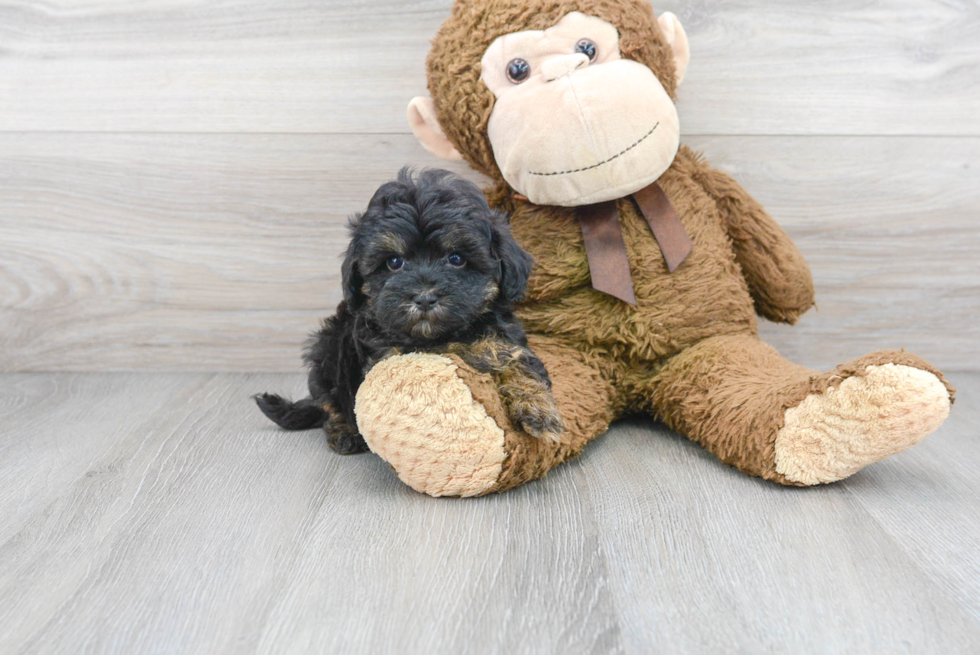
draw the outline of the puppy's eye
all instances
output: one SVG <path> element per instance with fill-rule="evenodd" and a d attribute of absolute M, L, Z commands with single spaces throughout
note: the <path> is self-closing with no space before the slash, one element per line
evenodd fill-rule
<path fill-rule="evenodd" d="M 389 270 L 393 271 L 397 271 L 403 267 L 405 262 L 403 258 L 399 256 L 392 256 L 387 259 L 387 266 Z"/>
<path fill-rule="evenodd" d="M 447 258 L 449 264 L 455 267 L 461 267 L 466 264 L 464 257 L 458 253 L 454 252 L 449 254 Z"/>
<path fill-rule="evenodd" d="M 576 54 L 577 53 L 585 54 L 589 58 L 590 62 L 595 61 L 597 54 L 597 48 L 594 42 L 589 39 L 583 38 L 577 42 L 575 49 Z"/>
<path fill-rule="evenodd" d="M 506 74 L 508 79 L 514 84 L 519 84 L 527 80 L 530 74 L 531 70 L 530 64 L 526 60 L 519 58 L 515 58 L 508 63 L 506 67 Z"/>

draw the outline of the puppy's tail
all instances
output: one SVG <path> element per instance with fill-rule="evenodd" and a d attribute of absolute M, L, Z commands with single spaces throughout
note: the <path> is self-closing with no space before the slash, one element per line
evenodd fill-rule
<path fill-rule="evenodd" d="M 292 402 L 277 395 L 265 393 L 254 396 L 257 404 L 263 414 L 278 425 L 288 430 L 303 430 L 321 426 L 328 417 L 327 412 L 311 398 L 306 398 L 296 402 Z"/>

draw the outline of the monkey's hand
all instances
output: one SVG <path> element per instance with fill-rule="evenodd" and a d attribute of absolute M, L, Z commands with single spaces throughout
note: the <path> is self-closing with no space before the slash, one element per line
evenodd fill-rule
<path fill-rule="evenodd" d="M 715 200 L 725 223 L 739 265 L 747 283 L 758 314 L 772 321 L 793 324 L 814 304 L 814 287 L 810 270 L 802 254 L 786 233 L 754 198 L 749 195 L 735 180 L 722 171 L 710 168 L 706 162 L 699 161 L 696 178 Z"/>

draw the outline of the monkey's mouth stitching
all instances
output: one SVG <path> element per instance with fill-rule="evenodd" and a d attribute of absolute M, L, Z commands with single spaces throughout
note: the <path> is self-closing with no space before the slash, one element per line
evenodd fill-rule
<path fill-rule="evenodd" d="M 636 147 L 650 136 L 660 126 L 658 121 L 649 132 L 617 154 L 605 160 L 593 165 L 587 167 L 571 170 L 556 172 L 543 173 L 530 171 L 529 175 L 546 176 L 554 176 L 581 172 L 594 169 L 618 158 Z"/>

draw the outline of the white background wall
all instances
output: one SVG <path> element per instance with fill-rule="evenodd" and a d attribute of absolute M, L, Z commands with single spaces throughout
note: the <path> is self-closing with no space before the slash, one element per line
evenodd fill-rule
<path fill-rule="evenodd" d="M 425 89 L 424 63 L 429 41 L 450 9 L 450 0 L 277 1 L 147 0 L 3 0 L 0 4 L 0 370 L 297 370 L 303 336 L 339 301 L 339 255 L 345 244 L 344 220 L 403 164 L 441 165 L 414 143 L 403 118 L 406 102 Z M 688 31 L 693 59 L 678 102 L 685 141 L 741 181 L 789 231 L 812 265 L 819 303 L 796 327 L 763 326 L 764 337 L 789 357 L 812 366 L 828 367 L 875 348 L 905 346 L 949 370 L 978 370 L 980 361 L 980 8 L 976 2 L 925 0 L 792 2 L 663 0 L 656 11 L 674 10 Z"/>

